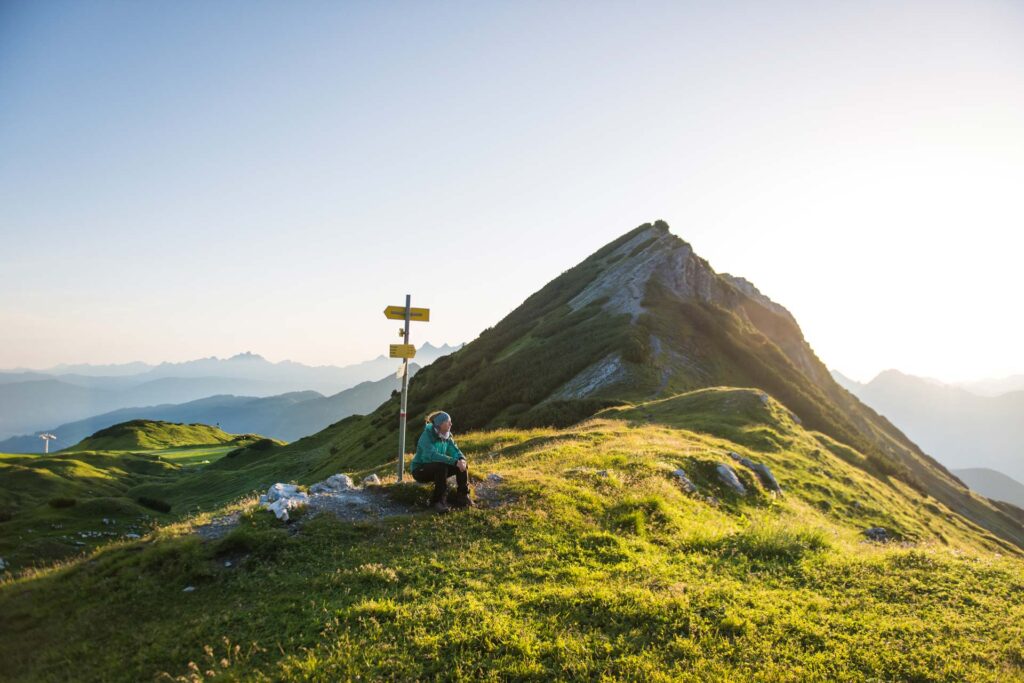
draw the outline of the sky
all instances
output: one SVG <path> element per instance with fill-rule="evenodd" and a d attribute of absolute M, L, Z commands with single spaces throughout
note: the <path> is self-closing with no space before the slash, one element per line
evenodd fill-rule
<path fill-rule="evenodd" d="M 405 301 L 431 309 L 431 323 L 414 323 L 410 342 L 469 342 L 560 273 L 638 224 L 663 219 L 718 271 L 742 275 L 793 313 L 822 361 L 861 381 L 886 368 L 952 381 L 1024 373 L 1024 317 L 1021 312 L 1024 210 L 1024 4 L 1012 2 L 462 2 L 129 2 L 0 0 L 0 367 L 46 367 L 61 363 L 161 362 L 254 351 L 270 359 L 341 365 L 375 357 L 400 339 L 382 309 Z"/>

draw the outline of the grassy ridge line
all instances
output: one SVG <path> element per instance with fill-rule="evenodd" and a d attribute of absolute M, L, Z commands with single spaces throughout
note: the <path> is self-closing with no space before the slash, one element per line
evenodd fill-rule
<path fill-rule="evenodd" d="M 199 423 L 186 424 L 161 421 L 140 419 L 116 424 L 96 432 L 75 445 L 63 450 L 63 452 L 83 451 L 121 451 L 154 450 L 172 448 L 247 442 L 255 439 L 257 435 L 240 435 L 230 434 L 217 427 Z"/>
<path fill-rule="evenodd" d="M 0 584 L 0 677 L 15 680 L 132 680 L 189 675 L 190 660 L 206 678 L 261 680 L 417 679 L 438 676 L 460 680 L 591 678 L 666 680 L 748 679 L 785 680 L 1019 680 L 1024 679 L 1024 571 L 1018 559 L 993 553 L 989 541 L 905 484 L 874 478 L 847 460 L 860 454 L 783 420 L 752 391 L 724 390 L 688 396 L 691 428 L 677 426 L 681 406 L 650 405 L 648 417 L 615 409 L 574 429 L 502 430 L 462 435 L 476 479 L 492 471 L 505 477 L 500 489 L 514 501 L 503 507 L 442 517 L 414 516 L 382 524 L 347 524 L 325 517 L 312 520 L 292 537 L 266 512 L 249 510 L 238 530 L 222 541 L 205 545 L 186 533 L 193 520 L 161 529 L 143 542 L 117 544 L 91 557 Z M 709 472 L 725 449 L 769 463 L 787 492 L 781 499 L 770 496 L 742 469 L 738 473 L 753 495 L 736 499 Z M 858 530 L 879 521 L 917 544 L 879 547 L 861 542 Z M 681 465 L 718 504 L 683 494 L 669 473 Z M 401 495 L 426 496 L 425 488 L 405 485 Z"/>

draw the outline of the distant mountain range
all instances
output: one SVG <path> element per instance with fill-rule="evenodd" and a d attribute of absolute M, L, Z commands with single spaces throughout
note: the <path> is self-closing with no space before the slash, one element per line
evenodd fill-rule
<path fill-rule="evenodd" d="M 1008 502 L 1024 509 L 1024 484 L 998 471 L 986 468 L 967 468 L 952 471 L 957 476 L 972 489 L 991 499 Z"/>
<path fill-rule="evenodd" d="M 0 438 L 29 434 L 124 408 L 184 403 L 219 395 L 254 398 L 309 391 L 325 396 L 331 396 L 364 382 L 374 382 L 398 369 L 398 361 L 384 356 L 348 366 L 310 366 L 291 361 L 271 362 L 256 354 L 246 352 L 224 359 L 212 357 L 179 363 L 164 363 L 154 366 L 138 363 L 110 366 L 66 365 L 44 370 L 17 370 L 0 372 Z M 416 363 L 423 366 L 462 347 L 445 344 L 439 347 L 426 343 L 417 350 Z"/>
<path fill-rule="evenodd" d="M 948 467 L 959 470 L 969 468 L 989 468 L 1024 481 L 1024 391 L 1013 391 L 996 396 L 977 395 L 962 387 L 904 374 L 895 370 L 882 372 L 867 384 L 856 382 L 833 370 L 835 380 L 860 399 L 890 420 L 926 451 Z M 978 383 L 990 388 L 992 383 Z"/>
<path fill-rule="evenodd" d="M 116 424 L 139 419 L 181 423 L 201 423 L 215 426 L 234 434 L 255 433 L 285 441 L 291 441 L 316 432 L 350 415 L 370 412 L 390 397 L 392 391 L 400 389 L 401 381 L 393 373 L 383 379 L 362 383 L 328 397 L 313 391 L 293 392 L 267 397 L 216 395 L 184 403 L 125 408 L 46 429 L 58 437 L 58 446 L 66 448 L 99 431 Z M 33 434 L 12 437 L 0 442 L 0 453 L 37 453 L 41 451 L 41 440 Z M 411 378 L 421 367 L 414 363 L 409 365 Z"/>

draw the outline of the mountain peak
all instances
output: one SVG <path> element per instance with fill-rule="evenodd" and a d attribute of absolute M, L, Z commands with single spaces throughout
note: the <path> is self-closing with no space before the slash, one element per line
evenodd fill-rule
<path fill-rule="evenodd" d="M 258 354 L 253 353 L 250 351 L 240 353 L 236 354 L 227 359 L 229 361 L 265 361 L 265 358 Z"/>

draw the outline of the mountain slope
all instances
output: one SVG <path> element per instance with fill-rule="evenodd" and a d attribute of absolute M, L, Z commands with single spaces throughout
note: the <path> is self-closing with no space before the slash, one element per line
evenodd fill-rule
<path fill-rule="evenodd" d="M 226 537 L 205 542 L 194 533 L 206 514 L 146 533 L 143 539 L 116 541 L 82 558 L 0 583 L 0 679 L 146 680 L 189 675 L 193 661 L 203 677 L 230 680 L 624 679 L 631 680 L 1020 680 L 1024 574 L 1020 559 L 991 553 L 1009 547 L 899 480 L 882 481 L 863 470 L 864 456 L 795 423 L 784 406 L 752 389 L 706 389 L 651 402 L 607 410 L 571 428 L 503 429 L 462 434 L 481 508 L 446 517 L 415 513 L 377 522 L 349 523 L 323 514 L 284 525 L 249 501 L 219 511 L 240 511 L 239 526 Z M 775 496 L 728 452 L 771 466 L 784 492 Z M 383 493 L 405 501 L 425 501 L 426 486 L 385 484 Z M 718 479 L 715 467 L 730 463 L 748 493 L 739 496 Z M 879 524 L 902 543 L 868 543 L 860 530 Z M 683 468 L 698 490 L 688 494 L 673 471 Z"/>
<path fill-rule="evenodd" d="M 661 221 L 641 226 L 605 246 L 539 290 L 505 318 L 460 350 L 422 370 L 410 384 L 409 414 L 415 422 L 436 406 L 449 410 L 460 429 L 499 427 L 566 426 L 612 405 L 651 399 L 708 386 L 756 387 L 782 402 L 805 425 L 865 454 L 864 467 L 880 478 L 896 477 L 941 500 L 955 512 L 1024 547 L 1024 529 L 1015 513 L 973 496 L 961 482 L 890 423 L 837 384 L 805 340 L 793 316 L 742 278 L 718 274 Z M 391 459 L 398 406 L 394 399 L 370 415 L 290 445 L 287 451 L 305 455 L 313 472 L 344 469 L 349 463 Z"/>

